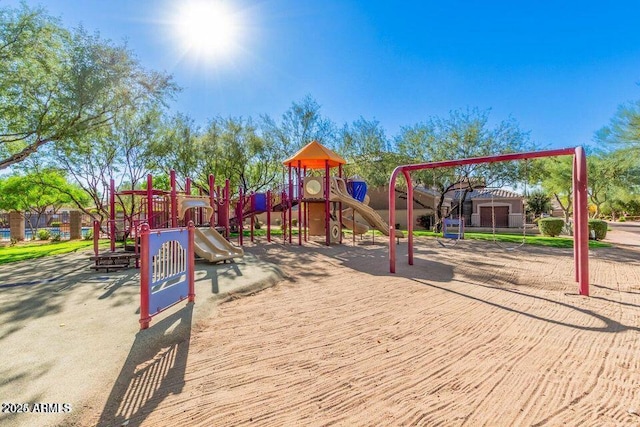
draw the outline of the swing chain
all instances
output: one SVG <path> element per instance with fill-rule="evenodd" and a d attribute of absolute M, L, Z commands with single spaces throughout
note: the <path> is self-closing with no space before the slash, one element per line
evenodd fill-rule
<path fill-rule="evenodd" d="M 437 229 L 438 225 L 442 225 L 442 236 L 444 239 L 445 230 L 445 226 L 444 222 L 447 218 L 439 218 L 435 226 L 436 232 L 436 239 L 437 243 L 444 247 L 452 247 L 456 245 L 458 241 L 462 239 L 463 235 L 462 205 L 463 201 L 463 191 L 458 187 L 458 203 L 457 207 L 458 213 L 458 232 L 456 238 L 452 238 L 453 242 L 447 245 L 444 244 L 438 237 Z M 435 173 L 434 175 L 434 182 L 435 180 Z M 451 210 L 453 212 L 453 206 Z M 458 183 L 461 181 L 459 179 Z M 448 214 L 451 215 L 451 212 Z"/>
<path fill-rule="evenodd" d="M 523 198 L 522 205 L 522 217 L 521 215 L 522 222 L 521 226 L 523 231 L 522 240 L 520 244 L 516 246 L 512 247 L 503 247 L 497 239 L 496 232 L 496 223 L 495 212 L 494 193 L 495 192 L 491 191 L 491 203 L 492 225 L 492 230 L 493 240 L 495 244 L 508 251 L 514 250 L 519 248 L 523 246 L 526 242 L 526 215 L 525 202 Z M 524 192 L 523 197 L 527 197 L 528 170 L 528 162 L 525 158 L 525 171 Z"/>

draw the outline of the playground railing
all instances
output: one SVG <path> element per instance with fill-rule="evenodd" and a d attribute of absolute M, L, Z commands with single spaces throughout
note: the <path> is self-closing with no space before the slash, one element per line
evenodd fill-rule
<path fill-rule="evenodd" d="M 187 228 L 151 230 L 147 224 L 141 225 L 141 244 L 140 321 L 141 329 L 147 329 L 153 316 L 185 299 L 189 302 L 195 302 L 194 275 L 194 226 L 191 221 Z"/>

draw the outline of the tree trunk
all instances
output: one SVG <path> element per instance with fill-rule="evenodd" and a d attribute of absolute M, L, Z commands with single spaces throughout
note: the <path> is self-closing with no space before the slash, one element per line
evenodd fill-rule
<path fill-rule="evenodd" d="M 442 227 L 442 221 L 443 217 L 442 212 L 442 208 L 444 201 L 445 197 L 445 193 L 441 192 L 437 205 L 434 211 L 434 220 L 433 231 L 437 233 L 441 231 Z"/>

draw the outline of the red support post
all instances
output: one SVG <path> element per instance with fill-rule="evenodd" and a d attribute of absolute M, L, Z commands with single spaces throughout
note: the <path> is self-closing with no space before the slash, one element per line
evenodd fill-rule
<path fill-rule="evenodd" d="M 242 187 L 239 187 L 239 197 L 238 202 L 236 206 L 236 219 L 238 231 L 238 242 L 239 246 L 243 246 L 243 208 L 244 210 L 243 201 L 244 195 Z"/>
<path fill-rule="evenodd" d="M 305 201 L 304 206 L 304 241 L 307 242 L 308 240 L 308 228 L 309 226 L 308 205 Z M 307 168 L 305 165 L 303 172 L 303 181 L 301 184 L 301 195 L 305 194 L 304 193 L 304 179 L 307 175 Z"/>
<path fill-rule="evenodd" d="M 178 215 L 177 200 L 176 179 L 176 175 L 175 170 L 170 170 L 170 182 L 171 188 L 170 193 L 170 197 L 171 227 L 173 228 L 177 227 L 178 221 L 177 217 Z"/>
<path fill-rule="evenodd" d="M 185 186 L 185 196 L 191 196 L 191 180 L 188 176 L 186 179 Z M 186 210 L 184 215 L 183 222 L 184 225 L 188 224 L 191 220 L 191 212 L 190 210 Z"/>
<path fill-rule="evenodd" d="M 390 179 L 388 200 L 389 210 L 389 251 L 390 273 L 396 273 L 396 256 L 395 233 L 395 226 L 394 228 L 395 220 L 395 188 L 398 172 L 403 171 L 403 166 L 398 166 L 393 172 Z M 406 186 L 412 186 L 410 175 Z"/>
<path fill-rule="evenodd" d="M 216 203 L 215 208 L 215 220 L 214 225 L 221 226 L 225 225 L 221 222 L 220 211 L 224 198 L 221 194 L 221 187 L 218 185 L 216 188 L 215 199 Z"/>
<path fill-rule="evenodd" d="M 148 173 L 147 178 L 147 187 L 146 191 L 147 203 L 147 224 L 149 224 L 150 228 L 155 228 L 159 228 L 156 226 L 154 227 L 153 214 L 153 186 L 152 175 Z"/>
<path fill-rule="evenodd" d="M 338 221 L 339 219 L 339 226 L 341 231 L 340 234 L 339 241 L 341 245 L 342 243 L 342 202 L 338 203 L 339 216 Z M 338 177 L 342 179 L 343 177 L 343 165 L 339 163 L 338 173 Z M 355 210 L 353 213 L 354 221 L 355 223 Z M 355 236 L 355 230 L 356 229 L 352 230 Z"/>
<path fill-rule="evenodd" d="M 93 241 L 94 255 L 97 257 L 99 254 L 99 246 L 100 226 L 100 222 L 94 219 L 93 224 Z"/>
<path fill-rule="evenodd" d="M 302 244 L 302 199 L 301 195 L 302 191 L 301 176 L 301 162 L 302 161 L 298 160 L 297 171 L 297 187 L 298 213 L 298 243 L 300 247 Z"/>
<path fill-rule="evenodd" d="M 188 301 L 194 303 L 195 301 L 195 259 L 194 252 L 195 248 L 194 241 L 195 228 L 194 224 L 191 220 L 188 224 L 188 251 L 187 255 L 188 263 Z"/>
<path fill-rule="evenodd" d="M 266 194 L 267 202 L 266 222 L 268 223 L 266 225 L 267 229 L 266 231 L 267 235 L 267 242 L 271 242 L 271 213 L 272 207 L 271 192 L 269 189 Z"/>
<path fill-rule="evenodd" d="M 578 245 L 579 281 L 579 294 L 589 296 L 589 279 L 588 256 L 588 243 L 589 239 L 588 222 L 587 165 L 585 152 L 582 147 L 575 148 L 576 164 L 577 185 L 578 195 L 578 209 L 576 213 L 576 219 L 580 223 L 573 226 L 579 228 L 580 233 Z"/>
<path fill-rule="evenodd" d="M 226 211 L 225 216 L 225 236 L 229 241 L 230 237 L 230 212 L 229 214 L 230 206 L 230 183 L 229 179 L 225 179 L 225 185 L 223 199 L 223 209 Z"/>
<path fill-rule="evenodd" d="M 150 281 L 149 272 L 150 268 L 149 268 L 151 260 L 149 258 L 149 234 L 150 232 L 149 225 L 145 223 L 141 227 L 141 237 L 142 249 L 140 261 L 141 261 L 140 304 L 140 321 L 141 329 L 147 329 L 151 320 L 151 316 L 149 315 Z"/>
<path fill-rule="evenodd" d="M 330 175 L 329 177 L 330 171 L 329 164 L 328 160 L 325 160 L 325 189 L 324 193 L 325 199 L 325 223 L 326 245 L 329 246 L 330 244 Z"/>
<path fill-rule="evenodd" d="M 287 232 L 288 228 L 287 223 L 288 225 L 287 218 L 287 207 L 286 207 L 288 203 L 286 192 L 287 191 L 283 189 L 282 193 L 281 194 L 281 199 L 282 215 L 281 213 L 282 223 L 281 227 L 283 234 L 282 232 L 283 240 L 283 244 L 287 244 Z"/>
<path fill-rule="evenodd" d="M 198 225 L 202 225 L 204 222 L 204 209 L 202 208 L 198 208 L 198 212 L 197 223 Z M 198 194 L 201 198 L 203 195 L 203 191 L 201 187 L 198 187 Z M 209 222 L 211 221 L 206 221 Z"/>
<path fill-rule="evenodd" d="M 215 198 L 215 177 L 210 173 L 208 177 L 209 193 L 209 202 L 212 209 L 212 213 L 209 219 L 209 223 L 212 228 L 216 225 L 215 221 L 215 217 L 216 211 L 219 207 L 217 205 Z"/>
<path fill-rule="evenodd" d="M 252 214 L 250 218 L 250 240 L 253 244 L 254 240 L 254 235 L 255 219 L 255 215 Z"/>
<path fill-rule="evenodd" d="M 114 179 L 110 179 L 110 208 L 109 225 L 110 247 L 111 252 L 115 252 L 116 227 L 115 228 L 116 223 L 115 194 L 115 183 Z"/>
<path fill-rule="evenodd" d="M 572 185 L 573 203 L 573 266 L 576 282 L 580 282 L 580 248 L 579 250 L 580 242 L 578 239 L 578 222 L 576 222 L 577 217 L 577 213 L 579 209 L 578 197 L 578 167 L 577 160 L 578 156 L 574 154 L 573 159 Z"/>
<path fill-rule="evenodd" d="M 291 163 L 288 166 L 288 176 L 289 182 L 288 187 L 289 193 L 288 202 L 289 200 L 288 207 L 288 216 L 289 220 L 288 224 L 289 240 L 290 245 L 292 242 L 292 210 L 294 197 L 293 196 L 293 189 L 292 174 Z"/>
<path fill-rule="evenodd" d="M 140 268 L 140 258 L 139 260 L 140 248 L 139 237 L 140 235 L 139 230 L 140 224 L 140 220 L 134 220 L 133 223 L 133 229 L 134 251 L 135 256 L 136 254 L 135 264 L 135 268 Z"/>
<path fill-rule="evenodd" d="M 413 187 L 410 172 L 406 171 L 402 171 L 407 183 L 407 223 L 408 245 L 408 261 L 409 265 L 413 265 L 414 261 L 413 234 Z M 388 225 L 395 230 L 395 223 L 393 223 Z M 395 200 L 395 191 L 393 191 L 393 196 Z M 390 244 L 395 244 L 395 242 L 390 242 Z"/>
<path fill-rule="evenodd" d="M 211 199 L 213 210 L 211 222 L 211 227 L 221 226 L 220 211 L 220 186 L 218 185 L 215 190 Z"/>

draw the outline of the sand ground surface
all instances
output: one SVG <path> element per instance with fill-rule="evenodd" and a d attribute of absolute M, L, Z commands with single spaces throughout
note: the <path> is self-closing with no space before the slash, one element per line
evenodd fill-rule
<path fill-rule="evenodd" d="M 508 426 L 519 425 L 640 425 L 640 247 L 636 234 L 613 230 L 608 237 L 616 247 L 590 251 L 591 297 L 579 296 L 574 278 L 572 250 L 526 246 L 517 251 L 505 251 L 490 242 L 466 241 L 445 250 L 429 239 L 417 240 L 415 266 L 406 265 L 406 243 L 399 246 L 397 275 L 388 274 L 388 249 L 383 241 L 327 247 L 312 243 L 304 247 L 260 244 L 247 249 L 260 260 L 276 264 L 286 275 L 285 281 L 253 295 L 229 299 L 215 308 L 208 317 L 186 325 L 179 341 L 149 347 L 146 352 L 130 353 L 117 377 L 109 378 L 83 411 L 66 421 L 77 425 L 210 426 L 241 425 L 281 426 L 286 425 L 472 425 Z M 159 331 L 170 326 L 175 318 L 154 324 Z"/>
<path fill-rule="evenodd" d="M 0 404 L 0 426 L 40 427 L 45 426 L 66 426 L 84 411 L 90 411 L 103 404 L 114 384 L 128 375 L 132 360 L 144 360 L 156 354 L 159 349 L 187 339 L 191 325 L 209 317 L 221 301 L 244 292 L 253 292 L 281 281 L 282 275 L 274 264 L 261 261 L 249 254 L 236 263 L 213 265 L 203 262 L 196 262 L 195 282 L 196 304 L 179 303 L 155 317 L 150 328 L 143 331 L 139 330 L 139 270 L 133 269 L 107 273 L 90 271 L 89 253 L 83 252 L 50 257 L 0 266 Z M 94 425 L 91 420 L 82 425 Z"/>
<path fill-rule="evenodd" d="M 640 425 L 640 242 L 637 235 L 615 229 L 607 237 L 616 247 L 590 251 L 591 297 L 580 296 L 574 279 L 572 250 L 526 246 L 516 251 L 505 251 L 490 242 L 464 241 L 444 250 L 431 239 L 417 240 L 413 267 L 406 264 L 406 243 L 399 245 L 397 274 L 390 275 L 386 241 L 348 243 L 343 246 L 262 244 L 247 247 L 255 262 L 281 270 L 286 278 L 271 288 L 226 298 L 206 311 L 202 302 L 174 311 L 151 324 L 152 336 L 129 331 L 109 332 L 121 341 L 115 349 L 94 329 L 93 345 L 81 365 L 60 364 L 68 371 L 52 373 L 41 363 L 38 371 L 23 372 L 33 390 L 45 378 L 58 380 L 58 401 L 73 387 L 80 389 L 82 405 L 60 420 L 60 425 L 101 426 L 347 425 L 507 425 Z M 19 378 L 7 382 L 7 366 L 1 376 L 5 384 L 19 384 Z M 25 418 L 11 418 L 18 425 L 28 425 Z M 110 310 L 118 306 L 118 301 L 111 300 Z"/>

